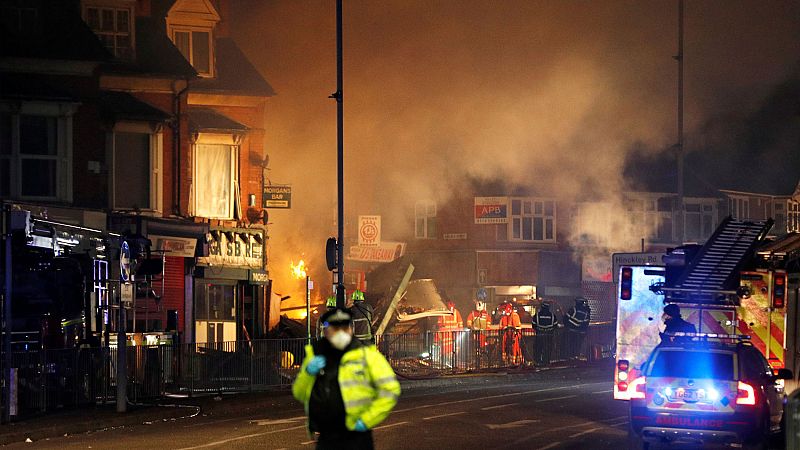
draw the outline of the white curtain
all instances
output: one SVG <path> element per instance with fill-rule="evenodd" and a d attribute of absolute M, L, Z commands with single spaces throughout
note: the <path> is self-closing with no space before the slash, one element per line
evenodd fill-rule
<path fill-rule="evenodd" d="M 232 218 L 233 197 L 232 162 L 232 146 L 217 144 L 197 144 L 195 154 L 195 177 L 193 181 L 195 206 L 195 215 L 199 217 L 227 219 Z"/>

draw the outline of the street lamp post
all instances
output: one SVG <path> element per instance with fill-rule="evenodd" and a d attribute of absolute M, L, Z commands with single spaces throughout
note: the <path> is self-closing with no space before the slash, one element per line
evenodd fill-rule
<path fill-rule="evenodd" d="M 337 102 L 337 171 L 338 200 L 337 223 L 338 227 L 337 254 L 337 273 L 336 302 L 338 308 L 345 308 L 345 296 L 343 279 L 344 271 L 343 257 L 344 213 L 344 195 L 343 193 L 344 187 L 343 128 L 343 63 L 342 52 L 343 48 L 342 41 L 342 0 L 337 0 L 336 5 L 336 24 L 337 34 L 336 38 L 337 56 L 337 90 L 332 96 Z"/>

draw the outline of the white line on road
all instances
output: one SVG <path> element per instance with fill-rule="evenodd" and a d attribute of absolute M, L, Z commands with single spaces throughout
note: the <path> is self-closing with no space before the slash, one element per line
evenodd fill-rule
<path fill-rule="evenodd" d="M 604 419 L 596 422 L 592 421 L 569 425 L 545 430 L 540 432 L 527 435 L 501 448 L 519 448 L 519 444 L 523 443 L 531 439 L 542 435 L 546 433 L 551 433 L 566 430 L 572 428 L 587 426 L 594 426 L 599 425 L 608 426 L 609 423 L 613 423 L 627 418 L 627 416 L 619 416 L 614 418 Z"/>
<path fill-rule="evenodd" d="M 552 448 L 554 448 L 562 444 L 560 443 L 562 442 L 558 441 L 553 443 L 552 443 L 544 447 L 542 447 L 538 450 L 548 450 Z"/>
<path fill-rule="evenodd" d="M 508 404 L 504 404 L 500 405 L 492 406 L 482 408 L 480 409 L 484 411 L 502 408 L 507 406 L 511 406 L 518 405 L 518 403 L 510 403 Z"/>
<path fill-rule="evenodd" d="M 410 422 L 404 421 L 403 422 L 399 422 L 385 425 L 377 427 L 376 427 L 372 430 L 378 430 L 385 429 L 401 425 L 409 423 Z"/>
<path fill-rule="evenodd" d="M 190 447 L 185 447 L 178 450 L 188 450 L 211 447 L 221 445 L 240 440 L 263 436 L 271 434 L 300 429 L 306 428 L 305 424 L 298 426 L 265 432 L 240 436 L 223 440 L 208 443 L 196 446 Z"/>
<path fill-rule="evenodd" d="M 597 385 L 607 385 L 607 382 L 602 382 L 590 383 L 575 385 L 540 389 L 518 392 L 511 392 L 502 394 L 492 395 L 481 397 L 475 397 L 464 399 L 425 405 L 394 410 L 393 413 L 398 413 L 428 408 L 478 401 L 484 400 L 518 396 L 532 394 L 570 389 L 574 389 L 582 387 Z"/>
<path fill-rule="evenodd" d="M 596 427 L 591 429 L 582 431 L 571 435 L 568 437 L 573 438 L 574 438 L 585 435 L 586 434 L 590 434 L 596 431 L 601 429 L 600 427 Z"/>
<path fill-rule="evenodd" d="M 577 395 L 570 395 L 568 396 L 557 397 L 551 398 L 541 399 L 534 401 L 537 402 L 542 402 L 558 400 L 568 399 L 577 397 Z"/>
<path fill-rule="evenodd" d="M 461 411 L 463 412 L 459 412 L 444 414 L 433 416 L 427 417 L 425 417 L 421 420 L 432 420 L 438 418 L 453 416 L 457 415 L 466 414 L 466 412 Z"/>
<path fill-rule="evenodd" d="M 310 440 L 312 441 L 308 441 L 300 443 L 300 445 L 308 445 L 312 444 L 316 442 L 315 440 Z"/>
<path fill-rule="evenodd" d="M 602 394 L 604 394 L 613 392 L 613 390 L 609 389 L 610 390 L 606 390 L 600 391 L 592 392 L 593 395 Z"/>

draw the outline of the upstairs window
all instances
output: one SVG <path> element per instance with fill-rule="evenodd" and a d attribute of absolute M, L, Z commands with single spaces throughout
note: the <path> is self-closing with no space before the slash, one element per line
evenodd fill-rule
<path fill-rule="evenodd" d="M 173 27 L 172 32 L 172 39 L 175 45 L 178 49 L 200 75 L 212 76 L 212 34 L 210 29 L 197 29 L 185 27 Z"/>
<path fill-rule="evenodd" d="M 122 59 L 132 59 L 133 55 L 133 46 L 132 17 L 131 10 L 126 8 L 118 8 L 89 6 L 85 8 L 85 15 L 84 20 L 105 46 L 115 57 Z"/>
<path fill-rule="evenodd" d="M 437 220 L 436 203 L 432 201 L 421 201 L 416 203 L 415 208 L 415 237 L 419 239 L 435 239 L 437 236 Z"/>
<path fill-rule="evenodd" d="M 201 137 L 194 146 L 193 207 L 193 214 L 198 217 L 217 219 L 233 219 L 238 195 L 237 163 L 238 159 L 238 145 L 234 145 L 233 138 L 223 139 L 206 139 Z"/>
<path fill-rule="evenodd" d="M 38 12 L 36 8 L 24 7 L 4 6 L 0 8 L 0 23 L 7 32 L 16 36 L 22 36 L 36 34 L 38 31 Z"/>
<path fill-rule="evenodd" d="M 149 125 L 133 123 L 124 123 L 116 125 L 113 135 L 111 152 L 113 172 L 111 179 L 112 205 L 115 210 L 133 210 L 160 211 L 162 203 L 161 189 L 162 179 L 161 165 L 162 161 L 162 134 L 154 132 L 150 129 Z M 129 180 L 138 180 L 134 184 Z"/>
<path fill-rule="evenodd" d="M 555 242 L 556 219 L 555 202 L 551 200 L 546 200 L 530 198 L 513 198 L 511 201 L 511 212 L 509 226 L 511 231 L 509 236 L 511 241 L 544 242 Z"/>

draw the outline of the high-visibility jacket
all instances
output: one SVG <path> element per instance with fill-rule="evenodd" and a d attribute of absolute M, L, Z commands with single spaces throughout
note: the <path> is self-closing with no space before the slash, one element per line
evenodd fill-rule
<path fill-rule="evenodd" d="M 521 321 L 519 315 L 514 311 L 510 316 L 506 315 L 503 315 L 500 320 L 500 328 L 502 329 L 508 327 L 521 328 Z"/>
<path fill-rule="evenodd" d="M 359 419 L 371 430 L 386 418 L 397 403 L 401 390 L 394 372 L 385 357 L 373 346 L 361 346 L 345 352 L 339 364 L 338 381 L 345 409 L 345 425 L 348 430 L 354 430 L 356 423 Z M 305 350 L 305 358 L 301 366 L 300 371 L 292 386 L 293 397 L 303 403 L 307 416 L 309 411 L 309 403 L 316 376 L 308 374 L 306 368 L 309 362 L 315 356 L 312 345 L 306 345 Z"/>
<path fill-rule="evenodd" d="M 371 342 L 373 338 L 372 324 L 373 310 L 372 306 L 362 301 L 358 302 L 355 302 L 351 310 L 353 317 L 353 325 L 354 337 L 364 343 Z"/>
<path fill-rule="evenodd" d="M 544 332 L 552 331 L 556 325 L 556 321 L 555 316 L 552 311 L 543 309 L 541 309 L 534 318 L 533 324 L 536 330 Z"/>
<path fill-rule="evenodd" d="M 567 314 L 567 325 L 572 329 L 580 331 L 584 331 L 589 328 L 590 318 L 590 310 L 588 306 L 579 304 L 571 308 L 570 309 Z"/>
<path fill-rule="evenodd" d="M 478 311 L 480 310 L 472 310 L 468 316 L 466 322 L 468 328 L 475 330 L 484 330 L 488 329 L 488 324 L 491 322 L 489 314 L 486 310 Z"/>

